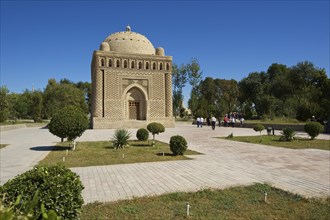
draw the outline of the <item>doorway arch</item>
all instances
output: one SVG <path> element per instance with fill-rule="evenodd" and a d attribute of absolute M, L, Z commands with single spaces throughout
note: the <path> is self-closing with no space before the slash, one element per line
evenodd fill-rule
<path fill-rule="evenodd" d="M 133 85 L 132 85 L 125 89 L 124 96 L 125 94 L 125 101 L 127 108 L 127 118 L 130 120 L 146 120 L 147 116 L 147 99 L 146 92 L 137 84 Z"/>

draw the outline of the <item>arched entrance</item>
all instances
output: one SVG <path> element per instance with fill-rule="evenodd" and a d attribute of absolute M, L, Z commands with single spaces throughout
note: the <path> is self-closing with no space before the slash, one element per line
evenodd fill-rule
<path fill-rule="evenodd" d="M 131 120 L 146 120 L 146 99 L 144 93 L 137 87 L 132 87 L 127 91 L 126 98 L 127 103 L 128 107 L 128 119 Z"/>

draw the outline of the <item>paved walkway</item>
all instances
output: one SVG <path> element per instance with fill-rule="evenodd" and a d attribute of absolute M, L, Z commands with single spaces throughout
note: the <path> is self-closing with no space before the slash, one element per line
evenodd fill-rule
<path fill-rule="evenodd" d="M 193 160 L 131 164 L 77 168 L 71 168 L 80 176 L 85 188 L 83 192 L 83 196 L 86 203 L 97 201 L 110 201 L 148 195 L 157 195 L 169 192 L 182 191 L 194 191 L 205 187 L 220 188 L 236 185 L 252 184 L 256 182 L 267 183 L 279 188 L 310 197 L 319 197 L 330 196 L 330 152 L 319 150 L 295 150 L 217 139 L 212 137 L 227 136 L 233 132 L 233 136 L 257 134 L 251 129 L 218 127 L 213 132 L 210 127 L 197 128 L 189 124 L 180 123 L 174 128 L 167 128 L 166 132 L 157 136 L 158 140 L 168 142 L 172 135 L 180 134 L 186 138 L 190 149 L 196 150 L 204 154 L 192 156 Z M 47 154 L 48 146 L 59 139 L 53 136 L 43 129 L 28 128 L 5 132 L 1 133 L 1 143 L 9 143 L 16 136 L 15 143 L 1 150 L 1 184 L 5 183 L 5 178 L 10 178 L 30 168 L 34 162 L 38 161 Z M 89 130 L 77 141 L 85 141 L 108 140 L 112 137 L 114 130 Z M 33 158 L 25 168 L 16 169 L 16 164 L 26 163 L 19 160 L 26 157 Z M 32 142 L 29 137 L 37 137 L 40 142 Z M 330 140 L 329 135 L 319 135 L 323 139 Z M 29 150 L 32 146 L 37 147 L 41 151 Z M 136 128 L 129 131 L 135 136 Z M 8 175 L 9 170 L 15 174 Z M 304 132 L 298 134 L 304 136 Z"/>
<path fill-rule="evenodd" d="M 46 156 L 52 148 L 57 141 L 60 139 L 50 133 L 49 133 L 48 129 L 44 129 L 36 127 L 29 128 L 23 128 L 5 131 L 0 131 L 0 144 L 8 144 L 10 145 L 0 150 L 0 185 L 2 185 L 10 179 L 30 169 Z"/>

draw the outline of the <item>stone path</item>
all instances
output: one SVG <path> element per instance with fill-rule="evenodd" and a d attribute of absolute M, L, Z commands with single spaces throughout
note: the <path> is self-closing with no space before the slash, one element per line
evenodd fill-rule
<path fill-rule="evenodd" d="M 296 150 L 237 142 L 214 138 L 220 136 L 227 136 L 233 132 L 234 136 L 257 134 L 251 129 L 218 127 L 213 132 L 210 127 L 197 128 L 189 124 L 180 123 L 174 128 L 167 128 L 165 133 L 160 134 L 156 138 L 167 143 L 172 135 L 180 134 L 187 139 L 189 148 L 204 153 L 201 155 L 189 156 L 194 160 L 144 163 L 78 168 L 71 168 L 80 176 L 85 188 L 83 192 L 83 196 L 86 203 L 97 201 L 111 201 L 149 195 L 158 195 L 169 192 L 182 191 L 195 191 L 205 187 L 220 188 L 236 185 L 245 185 L 257 182 L 270 184 L 279 188 L 310 197 L 319 197 L 330 196 L 330 152 L 319 150 Z M 114 130 L 89 130 L 77 141 L 84 141 L 109 140 L 113 134 Z M 41 129 L 18 129 L 26 138 L 20 138 L 22 143 L 30 136 L 37 137 L 45 136 L 48 142 L 43 146 L 47 146 L 58 139 Z M 13 150 L 17 148 L 12 145 L 1 150 L 1 183 L 3 183 L 3 171 L 8 172 L 3 167 L 4 163 L 12 163 L 25 155 L 18 150 L 14 155 L 3 150 L 7 148 Z M 6 143 L 2 140 L 5 136 L 9 141 L 8 135 L 4 131 L 1 135 L 1 143 Z M 38 155 L 33 161 L 40 159 L 48 152 L 42 150 L 43 155 Z M 2 161 L 3 159 L 15 155 L 18 159 Z M 320 138 L 330 140 L 330 135 L 320 135 Z M 135 136 L 136 129 L 129 131 Z M 40 151 L 29 151 L 34 155 Z M 21 168 L 17 173 L 23 172 Z M 298 134 L 304 136 L 303 132 Z"/>
<path fill-rule="evenodd" d="M 2 185 L 10 179 L 30 169 L 35 165 L 47 155 L 54 145 L 59 139 L 51 134 L 48 129 L 44 129 L 37 127 L 30 128 L 23 128 L 5 131 L 0 131 L 0 144 L 8 144 L 10 145 L 0 150 L 0 185 Z"/>

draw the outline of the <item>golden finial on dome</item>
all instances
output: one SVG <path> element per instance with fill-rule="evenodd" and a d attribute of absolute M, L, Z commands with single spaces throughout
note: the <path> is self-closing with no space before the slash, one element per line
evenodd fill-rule
<path fill-rule="evenodd" d="M 131 30 L 131 28 L 128 24 L 126 27 L 126 32 L 130 32 Z"/>

